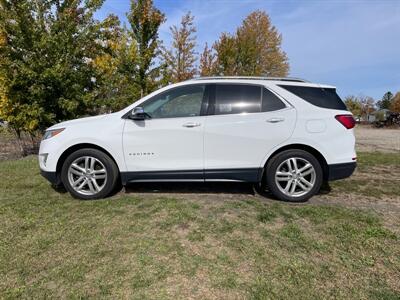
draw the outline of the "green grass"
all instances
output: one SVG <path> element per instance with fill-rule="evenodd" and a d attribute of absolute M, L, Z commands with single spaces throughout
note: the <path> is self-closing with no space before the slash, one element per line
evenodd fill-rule
<path fill-rule="evenodd" d="M 400 299 L 400 238 L 396 232 L 383 226 L 383 216 L 368 210 L 350 209 L 337 206 L 304 204 L 293 205 L 250 197 L 244 200 L 221 196 L 219 200 L 209 201 L 206 195 L 193 200 L 190 194 L 181 199 L 150 196 L 138 197 L 133 194 L 121 194 L 105 200 L 91 201 L 79 201 L 54 191 L 39 175 L 36 159 L 31 157 L 22 160 L 0 162 L 0 298 L 131 298 L 135 299 L 152 298 L 170 299 L 179 298 L 218 299 L 247 298 L 252 299 L 313 299 L 317 298 L 364 299 Z M 366 169 L 389 164 L 397 159 L 385 155 L 359 154 L 359 164 Z M 340 195 L 340 187 L 336 186 L 332 193 Z"/>
<path fill-rule="evenodd" d="M 334 182 L 330 184 L 335 192 L 344 193 L 352 193 L 367 196 L 375 197 L 380 199 L 386 197 L 398 197 L 400 194 L 400 154 L 394 153 L 363 152 L 358 153 L 357 166 L 357 173 L 348 179 Z"/>

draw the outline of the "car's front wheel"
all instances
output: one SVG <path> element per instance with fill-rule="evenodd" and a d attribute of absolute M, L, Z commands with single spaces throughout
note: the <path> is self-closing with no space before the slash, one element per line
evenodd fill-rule
<path fill-rule="evenodd" d="M 318 192 L 321 186 L 323 179 L 323 174 L 321 166 L 318 160 L 311 154 L 305 151 L 295 149 L 297 150 L 287 150 L 280 153 L 273 157 L 268 163 L 266 167 L 266 180 L 267 186 L 274 196 L 281 200 L 293 202 L 299 202 L 306 201 Z"/>
<path fill-rule="evenodd" d="M 107 155 L 103 152 L 96 149 L 79 149 L 68 156 L 63 165 L 61 172 L 61 179 L 65 187 L 73 197 L 86 200 L 93 199 L 98 199 L 106 197 L 114 190 L 117 184 L 118 176 L 118 169 L 114 161 Z"/>

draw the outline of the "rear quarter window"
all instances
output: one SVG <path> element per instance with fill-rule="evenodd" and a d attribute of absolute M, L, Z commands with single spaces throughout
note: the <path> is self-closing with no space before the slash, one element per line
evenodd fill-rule
<path fill-rule="evenodd" d="M 336 94 L 336 89 L 332 88 L 307 87 L 302 86 L 280 85 L 278 86 L 292 93 L 306 101 L 316 106 L 323 108 L 341 110 L 347 110 L 346 106 L 339 96 Z"/>

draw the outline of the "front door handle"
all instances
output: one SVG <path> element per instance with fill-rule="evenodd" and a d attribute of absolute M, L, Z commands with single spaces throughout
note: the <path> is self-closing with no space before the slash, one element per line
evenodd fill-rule
<path fill-rule="evenodd" d="M 284 120 L 284 118 L 271 118 L 267 120 L 266 121 L 270 123 L 274 123 L 283 122 Z"/>
<path fill-rule="evenodd" d="M 201 125 L 201 123 L 189 122 L 182 125 L 184 127 L 190 128 L 197 127 Z"/>

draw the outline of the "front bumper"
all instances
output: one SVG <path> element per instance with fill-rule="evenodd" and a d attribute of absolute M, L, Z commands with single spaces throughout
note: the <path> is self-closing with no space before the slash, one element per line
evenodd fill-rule
<path fill-rule="evenodd" d="M 327 176 L 328 181 L 332 181 L 346 178 L 351 176 L 353 173 L 356 167 L 356 162 L 352 162 L 348 163 L 344 163 L 328 165 L 328 178 Z"/>
<path fill-rule="evenodd" d="M 59 177 L 56 172 L 50 172 L 42 170 L 40 172 L 42 176 L 48 180 L 52 185 L 57 186 L 61 184 L 60 178 Z"/>

